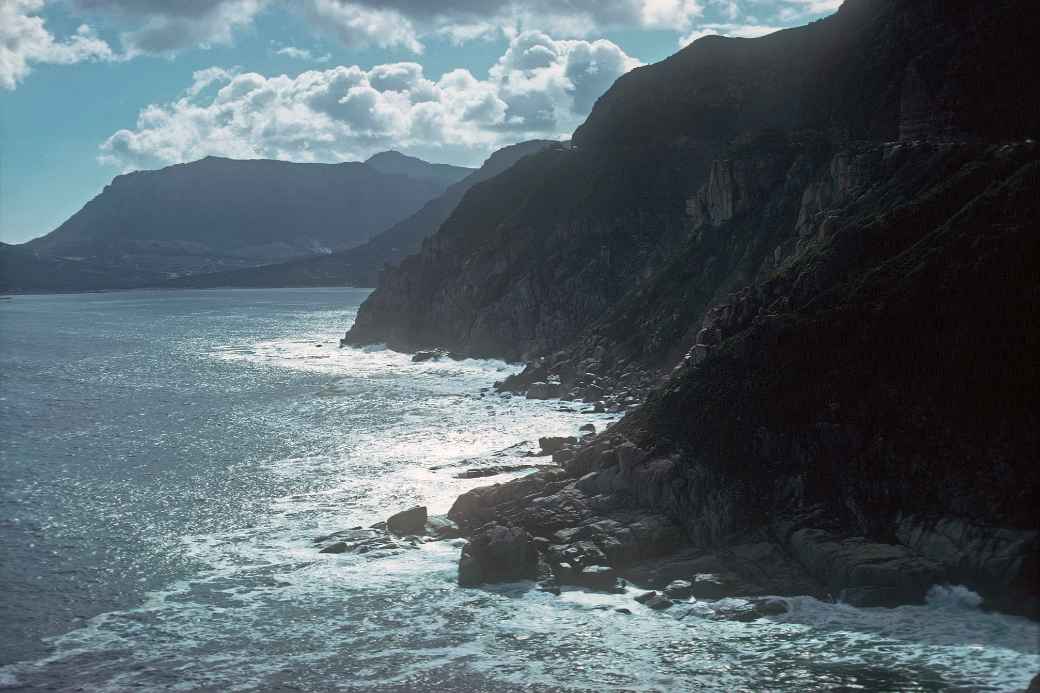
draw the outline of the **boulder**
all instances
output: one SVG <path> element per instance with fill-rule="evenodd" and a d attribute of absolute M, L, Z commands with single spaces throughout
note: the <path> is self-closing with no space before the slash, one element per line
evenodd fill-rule
<path fill-rule="evenodd" d="M 491 523 L 479 529 L 462 549 L 459 567 L 459 586 L 473 586 L 486 583 L 533 579 L 537 576 L 539 564 L 537 547 L 530 534 L 520 527 Z"/>
<path fill-rule="evenodd" d="M 572 574 L 572 580 L 575 584 L 592 589 L 609 590 L 614 590 L 618 585 L 618 580 L 616 576 L 616 572 L 612 567 L 601 565 L 591 565 L 583 567 L 579 572 Z"/>
<path fill-rule="evenodd" d="M 338 554 L 346 552 L 348 549 L 348 543 L 340 541 L 330 545 L 320 550 L 319 553 L 328 554 Z"/>
<path fill-rule="evenodd" d="M 561 392 L 561 387 L 559 383 L 535 382 L 529 385 L 526 394 L 526 399 L 543 400 L 556 398 L 560 396 Z"/>
<path fill-rule="evenodd" d="M 713 620 L 725 620 L 743 622 L 750 622 L 764 617 L 783 614 L 789 610 L 787 602 L 778 598 L 763 598 L 746 601 L 739 601 L 734 604 L 728 604 L 716 609 L 712 616 Z"/>
<path fill-rule="evenodd" d="M 538 440 L 542 455 L 551 455 L 561 450 L 567 446 L 576 444 L 579 440 L 573 436 L 552 436 L 548 437 L 542 437 Z"/>
<path fill-rule="evenodd" d="M 433 360 L 437 360 L 445 356 L 445 352 L 441 350 L 423 350 L 415 353 L 412 358 L 412 362 L 418 363 Z"/>
<path fill-rule="evenodd" d="M 583 425 L 579 428 L 579 432 L 584 433 L 596 434 L 596 429 L 595 424 L 589 423 Z"/>
<path fill-rule="evenodd" d="M 391 533 L 399 535 L 411 535 L 422 534 L 425 529 L 428 517 L 426 506 L 416 506 L 407 510 L 398 513 L 387 519 L 387 528 Z"/>
<path fill-rule="evenodd" d="M 694 591 L 693 583 L 687 580 L 674 580 L 665 587 L 664 592 L 667 597 L 674 599 L 685 599 L 691 597 Z"/>
<path fill-rule="evenodd" d="M 658 596 L 658 592 L 654 591 L 648 591 L 634 597 L 635 601 L 644 604 Z"/>
<path fill-rule="evenodd" d="M 672 607 L 674 602 L 670 599 L 662 595 L 656 595 L 644 603 L 648 608 L 655 610 L 664 610 Z"/>
<path fill-rule="evenodd" d="M 739 592 L 740 579 L 728 573 L 702 573 L 694 576 L 688 594 L 697 598 L 714 600 L 734 596 Z"/>

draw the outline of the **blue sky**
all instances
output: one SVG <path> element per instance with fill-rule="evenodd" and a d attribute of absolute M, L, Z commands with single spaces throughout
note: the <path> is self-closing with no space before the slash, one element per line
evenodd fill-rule
<path fill-rule="evenodd" d="M 0 241 L 18 243 L 53 230 L 123 171 L 164 166 L 209 155 L 313 161 L 361 160 L 378 151 L 396 149 L 434 161 L 476 166 L 499 146 L 535 137 L 566 138 L 585 117 L 596 99 L 620 74 L 638 65 L 659 61 L 705 33 L 752 37 L 833 13 L 840 0 L 181 0 L 0 0 Z"/>

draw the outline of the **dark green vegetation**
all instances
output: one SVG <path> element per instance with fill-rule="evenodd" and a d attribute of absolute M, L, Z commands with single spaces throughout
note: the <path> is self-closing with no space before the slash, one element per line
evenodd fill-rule
<path fill-rule="evenodd" d="M 759 39 L 703 38 L 661 64 L 633 70 L 604 95 L 569 147 L 544 151 L 473 190 L 423 250 L 386 274 L 345 340 L 529 360 L 528 371 L 503 386 L 522 392 L 535 381 L 573 399 L 656 381 L 646 403 L 563 465 L 576 482 L 551 475 L 480 497 L 462 517 L 509 519 L 505 507 L 571 507 L 592 492 L 669 516 L 699 546 L 718 546 L 758 531 L 833 593 L 850 589 L 859 604 L 917 601 L 933 581 L 965 582 L 982 591 L 994 605 L 1035 613 L 1037 607 L 1038 407 L 1037 342 L 1040 151 L 1031 139 L 1040 134 L 1038 14 L 1025 0 L 848 0 L 836 16 Z M 535 534 L 560 525 L 538 518 L 513 517 Z"/>
<path fill-rule="evenodd" d="M 3 290 L 76 290 L 156 285 L 172 277 L 262 265 L 355 247 L 422 208 L 468 174 L 470 169 L 430 164 L 394 153 L 378 154 L 373 163 L 307 164 L 260 160 L 240 161 L 210 157 L 196 162 L 118 176 L 105 190 L 52 233 L 18 247 L 21 253 L 6 253 Z M 34 254 L 35 260 L 23 261 L 24 253 Z"/>

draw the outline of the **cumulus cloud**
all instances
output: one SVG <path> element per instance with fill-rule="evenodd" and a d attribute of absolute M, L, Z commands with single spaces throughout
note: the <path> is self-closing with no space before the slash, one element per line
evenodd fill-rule
<path fill-rule="evenodd" d="M 72 0 L 79 11 L 109 18 L 123 26 L 134 27 L 121 33 L 121 40 L 128 55 L 151 54 L 170 54 L 185 48 L 230 43 L 236 29 L 249 25 L 268 0 Z"/>
<path fill-rule="evenodd" d="M 463 69 L 452 70 L 434 81 L 426 76 L 420 64 L 409 62 L 380 65 L 367 70 L 357 66 L 338 66 L 323 70 L 311 70 L 294 77 L 283 75 L 270 77 L 215 68 L 195 72 L 193 83 L 172 103 L 149 106 L 140 112 L 135 128 L 117 131 L 101 145 L 101 160 L 124 169 L 142 168 L 192 160 L 208 155 L 314 161 L 358 160 L 389 146 L 443 161 L 478 162 L 493 148 L 531 137 L 567 137 L 588 113 L 597 97 L 620 75 L 640 64 L 610 41 L 555 40 L 538 31 L 518 34 L 484 80 Z"/>
<path fill-rule="evenodd" d="M 73 36 L 59 41 L 46 27 L 44 19 L 38 15 L 43 10 L 44 0 L 3 0 L 0 4 L 0 87 L 11 90 L 30 73 L 33 64 L 69 64 L 94 60 L 114 60 L 116 55 L 108 44 L 97 36 L 92 28 L 82 24 Z"/>
<path fill-rule="evenodd" d="M 275 50 L 275 54 L 302 61 L 323 63 L 328 62 L 331 58 L 331 54 L 317 55 L 308 49 L 304 49 L 293 46 L 284 46 Z"/>
<path fill-rule="evenodd" d="M 38 15 L 49 0 L 4 0 L 0 5 L 0 84 L 10 89 L 26 76 L 32 63 L 133 58 L 138 55 L 171 55 L 186 49 L 229 43 L 265 9 L 294 13 L 306 20 L 316 31 L 352 48 L 403 49 L 421 56 L 430 40 L 446 39 L 458 44 L 480 39 L 511 38 L 534 31 L 544 31 L 558 37 L 589 38 L 609 29 L 662 29 L 676 32 L 680 45 L 711 32 L 747 37 L 839 8 L 842 0 L 436 0 L 167 0 L 64 0 L 63 7 L 119 35 L 121 50 L 117 53 L 88 27 L 61 42 L 49 34 Z M 325 56 L 294 46 L 282 46 L 277 53 L 303 61 L 325 62 Z"/>
<path fill-rule="evenodd" d="M 315 24 L 333 33 L 347 45 L 373 45 L 404 48 L 420 54 L 424 49 L 423 39 L 432 36 L 447 36 L 457 43 L 504 33 L 509 37 L 533 30 L 550 31 L 556 35 L 585 36 L 610 28 L 660 28 L 686 31 L 704 10 L 699 0 L 442 0 L 435 2 L 425 0 L 304 0 L 303 9 Z"/>

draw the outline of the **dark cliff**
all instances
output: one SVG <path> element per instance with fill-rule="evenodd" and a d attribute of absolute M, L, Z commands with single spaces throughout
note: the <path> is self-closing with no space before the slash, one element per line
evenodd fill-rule
<path fill-rule="evenodd" d="M 573 148 L 550 151 L 474 191 L 420 254 L 392 272 L 364 307 L 348 339 L 355 342 L 382 341 L 404 348 L 443 346 L 462 352 L 518 358 L 547 354 L 570 344 L 635 292 L 685 243 L 701 221 L 716 225 L 746 211 L 759 198 L 777 193 L 758 177 L 776 181 L 791 173 L 808 181 L 822 165 L 857 143 L 926 139 L 948 141 L 1017 141 L 1036 131 L 1040 118 L 1036 104 L 1024 96 L 1023 86 L 1033 82 L 1028 24 L 1036 18 L 1022 2 L 897 2 L 893 0 L 859 0 L 826 20 L 758 39 L 703 38 L 663 63 L 638 69 L 620 79 L 598 102 L 587 122 L 575 134 Z M 750 281 L 748 262 L 701 290 L 709 293 Z M 794 198 L 804 192 L 791 185 L 787 192 Z"/>
<path fill-rule="evenodd" d="M 960 581 L 979 589 L 996 607 L 1038 613 L 1037 520 L 1037 339 L 1040 152 L 1032 139 L 1040 130 L 1035 32 L 1040 19 L 1028 2 L 849 0 L 835 16 L 759 39 L 705 38 L 658 65 L 641 68 L 618 80 L 574 137 L 574 147 L 545 151 L 471 191 L 438 234 L 385 279 L 362 308 L 347 343 L 382 341 L 399 348 L 435 347 L 532 361 L 524 373 L 503 386 L 590 401 L 619 390 L 618 407 L 649 391 L 649 399 L 608 432 L 554 457 L 564 470 L 466 494 L 452 512 L 462 525 L 513 521 L 553 542 L 549 554 L 568 551 L 570 536 L 586 535 L 613 564 L 632 559 L 624 532 L 603 522 L 604 508 L 641 508 L 677 524 L 696 547 L 717 547 L 751 535 L 797 564 L 822 590 L 862 605 L 920 601 L 931 583 Z"/>

